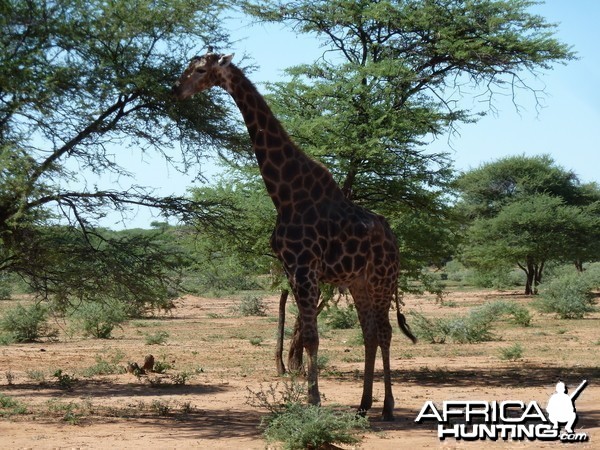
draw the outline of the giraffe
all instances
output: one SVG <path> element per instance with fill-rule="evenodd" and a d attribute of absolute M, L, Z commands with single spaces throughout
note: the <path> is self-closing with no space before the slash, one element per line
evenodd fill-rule
<path fill-rule="evenodd" d="M 308 383 L 308 402 L 315 405 L 320 405 L 317 359 L 319 340 L 317 328 L 317 305 L 320 294 L 319 283 L 325 282 L 349 289 L 355 303 L 364 337 L 365 357 L 363 392 L 358 412 L 363 415 L 371 408 L 375 358 L 379 346 L 383 361 L 385 393 L 382 416 L 384 420 L 393 420 L 394 401 L 392 388 L 389 352 L 392 330 L 389 320 L 391 302 L 395 295 L 399 327 L 412 341 L 416 342 L 401 312 L 398 297 L 399 251 L 395 236 L 384 218 L 357 205 L 347 199 L 329 171 L 322 165 L 309 157 L 295 145 L 262 96 L 240 68 L 231 63 L 233 55 L 215 54 L 210 47 L 206 55 L 194 57 L 172 89 L 176 97 L 182 100 L 214 86 L 221 87 L 230 94 L 243 116 L 264 183 L 277 212 L 276 224 L 270 241 L 272 249 L 283 265 L 298 307 L 302 325 L 303 344 L 308 356 L 306 375 Z"/>

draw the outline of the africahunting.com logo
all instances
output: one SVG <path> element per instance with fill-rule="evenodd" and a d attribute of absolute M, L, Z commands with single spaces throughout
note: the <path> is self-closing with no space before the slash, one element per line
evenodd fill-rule
<path fill-rule="evenodd" d="M 450 438 L 466 440 L 510 440 L 559 440 L 565 442 L 585 442 L 590 439 L 586 432 L 574 432 L 573 428 L 577 421 L 575 401 L 587 384 L 587 380 L 583 380 L 572 394 L 568 394 L 566 385 L 562 382 L 557 383 L 556 390 L 551 396 L 545 408 L 547 415 L 536 401 L 525 402 L 517 400 L 495 401 L 444 401 L 440 408 L 431 401 L 426 401 L 414 422 L 420 423 L 430 421 L 438 422 L 437 434 L 440 440 Z M 561 424 L 565 425 L 561 432 Z"/>

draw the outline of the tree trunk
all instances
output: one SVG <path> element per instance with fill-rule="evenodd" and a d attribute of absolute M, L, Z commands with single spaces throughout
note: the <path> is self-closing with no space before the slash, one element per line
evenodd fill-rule
<path fill-rule="evenodd" d="M 533 295 L 533 290 L 535 275 L 532 261 L 528 259 L 526 267 L 518 263 L 519 268 L 525 272 L 526 276 L 525 295 Z"/>
<path fill-rule="evenodd" d="M 278 323 L 277 341 L 276 345 L 275 356 L 278 376 L 283 376 L 286 372 L 285 366 L 283 362 L 283 350 L 285 323 L 285 312 L 286 304 L 289 293 L 289 289 L 282 289 L 280 298 L 279 302 Z"/>
<path fill-rule="evenodd" d="M 544 262 L 542 262 L 538 265 L 534 265 L 535 274 L 534 279 L 533 293 L 537 295 L 538 293 L 538 286 L 541 284 L 542 280 L 542 275 L 544 266 Z"/>

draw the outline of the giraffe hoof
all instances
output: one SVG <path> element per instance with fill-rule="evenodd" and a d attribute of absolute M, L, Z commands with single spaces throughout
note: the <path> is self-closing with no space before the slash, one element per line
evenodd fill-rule
<path fill-rule="evenodd" d="M 383 421 L 390 422 L 391 422 L 395 421 L 395 417 L 394 417 L 393 413 L 383 413 L 382 416 Z"/>

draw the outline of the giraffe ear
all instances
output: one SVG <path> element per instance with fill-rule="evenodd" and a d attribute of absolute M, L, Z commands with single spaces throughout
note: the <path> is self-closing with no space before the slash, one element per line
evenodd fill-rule
<path fill-rule="evenodd" d="M 231 54 L 227 55 L 223 55 L 219 58 L 218 63 L 219 66 L 224 67 L 228 66 L 231 62 L 233 58 L 234 54 Z"/>

